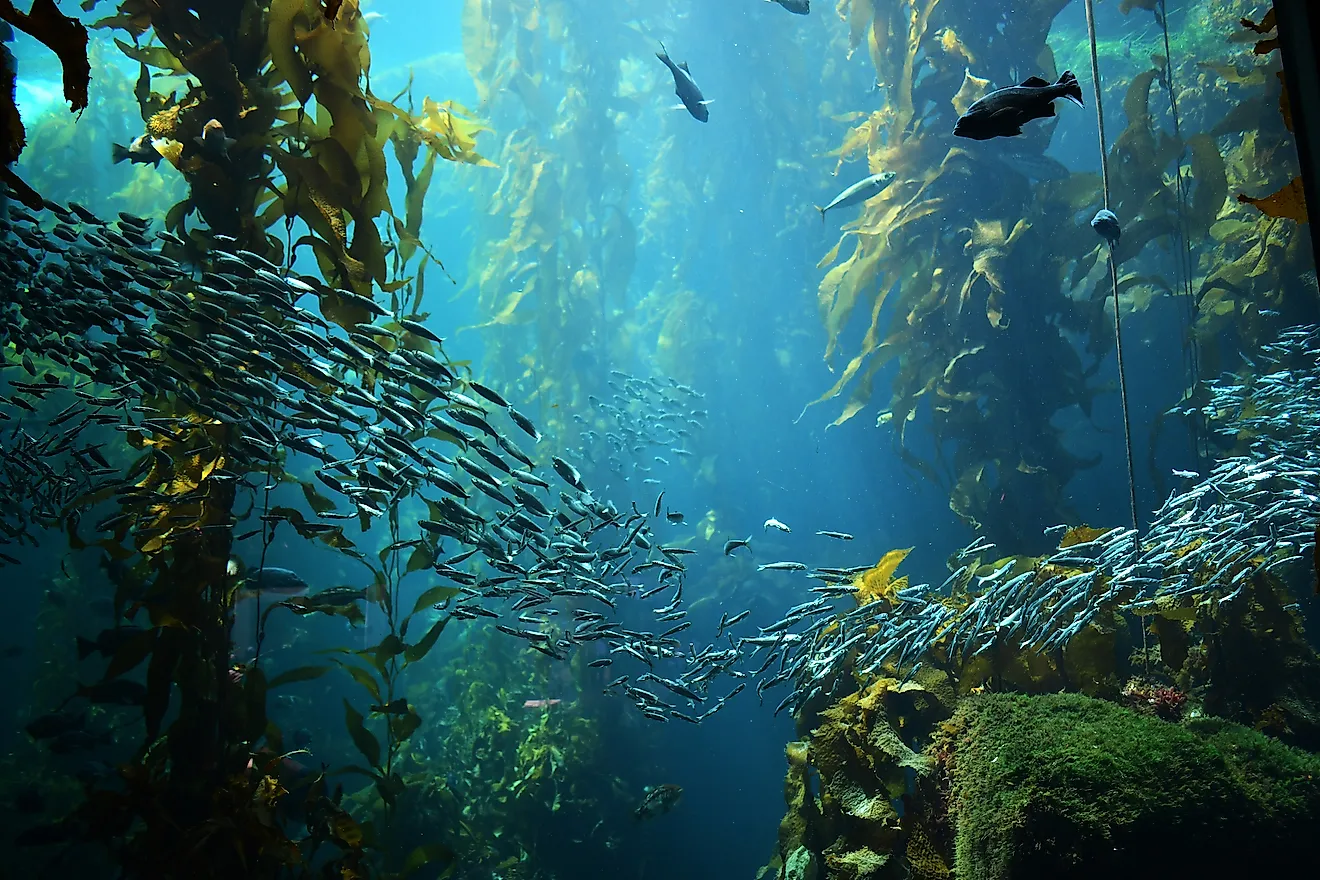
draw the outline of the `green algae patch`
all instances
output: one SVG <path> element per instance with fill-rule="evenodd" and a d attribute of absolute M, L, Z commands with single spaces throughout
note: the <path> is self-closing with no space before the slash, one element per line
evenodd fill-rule
<path fill-rule="evenodd" d="M 951 723 L 942 761 L 951 781 L 950 818 L 955 825 L 956 875 L 962 880 L 1111 877 L 1118 871 L 1126 878 L 1184 876 L 1264 876 L 1316 865 L 1320 844 L 1313 832 L 1320 815 L 1320 757 L 1277 742 L 1249 728 L 1208 718 L 1180 725 L 1141 715 L 1116 705 L 1075 694 L 1046 696 L 986 695 L 965 702 Z"/>

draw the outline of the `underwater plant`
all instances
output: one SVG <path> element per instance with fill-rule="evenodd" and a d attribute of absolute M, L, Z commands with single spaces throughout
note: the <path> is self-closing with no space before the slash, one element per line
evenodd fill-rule
<path fill-rule="evenodd" d="M 87 53 L 88 36 L 86 29 L 77 19 L 66 16 L 60 12 L 55 0 L 34 0 L 27 14 L 18 10 L 10 0 L 0 0 L 0 18 L 5 24 L 5 30 L 12 26 L 32 36 L 56 54 L 59 59 L 63 73 L 63 93 L 72 113 L 78 113 L 88 106 L 91 68 Z M 26 133 L 15 102 L 16 75 L 11 53 L 3 49 L 4 63 L 0 65 L 0 121 L 3 145 L 0 149 L 0 179 L 19 200 L 35 211 L 43 207 L 41 196 L 22 180 L 10 166 L 18 160 L 26 145 Z"/>
<path fill-rule="evenodd" d="M 241 3 L 122 0 L 114 13 L 92 26 L 126 31 L 134 43 L 118 43 L 126 56 L 140 63 L 137 95 L 150 144 L 188 180 L 190 194 L 167 213 L 165 227 L 189 240 L 193 252 L 207 248 L 213 234 L 224 234 L 276 264 L 291 263 L 298 248 L 309 248 L 329 285 L 369 295 L 373 288 L 394 294 L 415 281 L 403 268 L 423 246 L 420 240 L 421 207 L 437 159 L 488 165 L 475 150 L 475 136 L 484 129 L 455 104 L 425 100 L 420 116 L 401 109 L 396 102 L 374 96 L 367 85 L 370 60 L 367 25 L 357 0 L 245 0 Z M 388 194 L 386 145 L 391 144 L 407 188 L 405 216 L 394 213 Z M 189 75 L 187 92 L 164 94 L 152 91 L 152 70 Z M 366 320 L 368 313 L 345 302 L 324 302 L 325 314 L 347 324 Z M 213 131 L 227 146 L 218 152 L 201 139 Z M 195 212 L 205 225 L 189 231 L 186 221 Z M 429 154 L 419 171 L 414 167 L 422 144 Z M 283 241 L 269 230 L 282 223 Z M 295 227 L 306 230 L 295 242 L 292 237 Z M 415 276 L 419 290 L 425 261 Z"/>

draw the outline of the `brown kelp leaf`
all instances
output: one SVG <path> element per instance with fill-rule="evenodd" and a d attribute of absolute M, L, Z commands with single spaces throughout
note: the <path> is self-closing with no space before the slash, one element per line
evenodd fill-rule
<path fill-rule="evenodd" d="M 1068 529 L 1059 544 L 1060 549 L 1091 542 L 1111 532 L 1114 528 L 1096 528 L 1082 525 Z"/>
<path fill-rule="evenodd" d="M 1301 177 L 1299 176 L 1273 194 L 1259 198 L 1254 198 L 1242 193 L 1237 194 L 1237 200 L 1242 203 L 1251 204 L 1267 216 L 1290 219 L 1300 223 L 1308 222 L 1306 201 Z"/>
<path fill-rule="evenodd" d="M 966 113 L 969 107 L 987 93 L 990 82 L 989 80 L 973 76 L 968 69 L 965 73 L 964 81 L 960 89 L 952 98 L 952 103 L 956 111 L 960 116 Z"/>
<path fill-rule="evenodd" d="M 77 19 L 63 15 L 59 10 L 54 0 L 33 0 L 31 11 L 26 14 L 19 12 L 10 0 L 0 0 L 0 17 L 36 39 L 55 52 L 61 62 L 63 73 L 63 92 L 72 112 L 79 112 L 88 106 L 88 92 L 90 80 L 90 65 L 87 53 L 88 36 L 86 29 Z"/>
<path fill-rule="evenodd" d="M 345 712 L 345 722 L 348 732 L 354 743 L 367 760 L 370 766 L 379 769 L 381 753 L 380 745 L 376 737 L 364 727 L 362 714 L 353 708 L 345 698 L 344 702 Z"/>
<path fill-rule="evenodd" d="M 1271 8 L 1266 14 L 1260 23 L 1258 24 L 1247 18 L 1240 18 L 1240 23 L 1243 27 L 1251 30 L 1259 34 L 1265 34 L 1272 30 L 1277 26 L 1275 9 Z"/>
<path fill-rule="evenodd" d="M 906 587 L 907 583 L 906 577 L 894 579 L 893 574 L 914 548 L 892 550 L 886 553 L 876 565 L 854 578 L 852 585 L 858 605 L 867 604 L 878 599 L 893 601 L 898 591 Z"/>
<path fill-rule="evenodd" d="M 6 64 L 0 72 L 0 126 L 3 126 L 3 142 L 0 146 L 0 158 L 6 166 L 16 161 L 26 144 L 26 133 L 14 99 L 16 84 L 16 76 L 13 65 Z M 5 177 L 18 180 L 12 173 Z"/>
<path fill-rule="evenodd" d="M 1208 135 L 1199 134 L 1188 138 L 1187 145 L 1190 150 L 1192 170 L 1196 188 L 1192 196 L 1191 211 L 1196 233 L 1204 234 L 1217 219 L 1229 192 L 1225 162 L 1216 140 Z"/>

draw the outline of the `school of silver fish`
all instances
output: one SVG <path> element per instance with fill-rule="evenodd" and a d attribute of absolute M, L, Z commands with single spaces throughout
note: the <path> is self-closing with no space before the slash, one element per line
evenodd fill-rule
<path fill-rule="evenodd" d="M 448 362 L 435 332 L 368 299 L 289 272 L 219 236 L 204 268 L 187 266 L 161 253 L 160 241 L 181 248 L 183 241 L 127 214 L 107 223 L 80 206 L 50 205 L 54 224 L 11 206 L 0 240 L 0 340 L 18 353 L 4 362 L 0 462 L 0 549 L 35 545 L 35 529 L 64 524 L 80 498 L 105 497 L 118 505 L 96 528 L 171 531 L 147 510 L 199 499 L 226 481 L 256 494 L 255 476 L 281 455 L 307 455 L 335 504 L 312 521 L 372 521 L 403 501 L 425 502 L 427 512 L 406 544 L 435 550 L 433 570 L 461 591 L 436 609 L 462 619 L 491 618 L 497 630 L 556 660 L 586 650 L 591 668 L 630 669 L 603 688 L 630 700 L 650 721 L 702 723 L 755 681 L 755 693 L 790 684 L 777 709 L 795 711 L 842 682 L 849 667 L 868 675 L 889 666 L 911 677 L 938 643 L 949 662 L 963 662 L 999 644 L 1045 652 L 1061 648 L 1106 610 L 1140 611 L 1162 598 L 1233 603 L 1252 574 L 1280 568 L 1307 557 L 1320 504 L 1314 490 L 1320 477 L 1320 329 L 1295 327 L 1262 354 L 1263 375 L 1214 382 L 1204 416 L 1229 435 L 1248 427 L 1256 438 L 1250 455 L 1222 459 L 1205 475 L 1175 472 L 1187 485 L 1171 494 L 1142 535 L 1118 527 L 1034 561 L 1011 559 L 987 565 L 995 546 L 979 539 L 955 554 L 956 569 L 939 589 L 921 585 L 899 591 L 896 602 L 853 606 L 851 579 L 868 567 L 813 569 L 800 562 L 764 562 L 759 570 L 809 573 L 812 596 L 751 636 L 732 634 L 751 612 L 727 610 L 705 648 L 678 638 L 693 626 L 683 600 L 690 549 L 662 544 L 651 523 L 682 524 L 682 514 L 655 504 L 622 511 L 591 493 L 577 467 L 561 455 L 530 456 L 514 437 L 541 440 L 535 424 L 500 395 Z M 677 457 L 705 418 L 698 391 L 671 381 L 614 374 L 614 400 L 589 400 L 610 430 L 586 427 L 586 441 L 608 444 L 608 465 L 631 478 L 649 473 L 635 458 L 661 446 Z M 127 469 L 105 459 L 111 431 L 205 446 L 214 425 L 232 427 L 224 461 L 183 497 L 170 497 L 139 487 L 145 467 L 169 468 L 169 456 L 149 454 Z M 305 297 L 358 307 L 373 319 L 344 330 L 297 303 Z M 171 395 L 187 403 L 192 418 L 167 417 L 156 405 Z M 37 362 L 52 360 L 80 379 L 71 386 Z M 635 622 L 638 602 L 650 610 L 646 626 Z M 820 530 L 821 536 L 849 542 L 848 533 Z M 205 523 L 205 528 L 237 528 L 237 522 Z M 0 552 L 0 564 L 18 562 L 12 552 Z"/>

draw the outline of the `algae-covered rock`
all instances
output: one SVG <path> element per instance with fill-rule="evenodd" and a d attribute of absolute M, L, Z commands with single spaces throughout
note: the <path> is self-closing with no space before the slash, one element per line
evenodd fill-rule
<path fill-rule="evenodd" d="M 1320 857 L 1320 837 L 1314 834 L 1320 815 L 1320 757 L 1285 745 L 1241 725 L 1207 720 L 1182 725 L 1139 715 L 1116 705 L 1077 695 L 989 695 L 966 701 L 954 718 L 946 761 L 952 782 L 951 817 L 956 827 L 956 874 L 960 880 L 1012 878 L 1126 878 L 1294 876 L 1313 871 Z"/>

